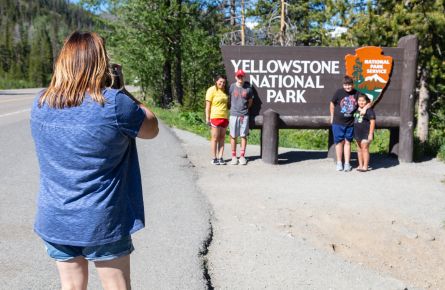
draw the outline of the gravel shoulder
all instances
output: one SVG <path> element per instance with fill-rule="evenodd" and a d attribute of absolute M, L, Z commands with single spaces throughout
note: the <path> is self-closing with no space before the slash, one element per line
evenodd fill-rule
<path fill-rule="evenodd" d="M 174 129 L 198 174 L 197 185 L 207 197 L 213 209 L 213 239 L 207 255 L 212 284 L 217 289 L 405 289 L 445 289 L 445 234 L 444 230 L 445 210 L 445 164 L 435 160 L 409 164 L 399 164 L 397 159 L 384 156 L 372 156 L 371 165 L 374 169 L 366 174 L 354 171 L 348 173 L 335 171 L 332 160 L 325 158 L 326 152 L 307 151 L 303 152 L 280 148 L 280 165 L 274 166 L 263 163 L 259 157 L 260 146 L 248 145 L 247 154 L 249 161 L 248 166 L 215 166 L 210 164 L 210 143 L 203 138 L 182 130 Z M 230 145 L 226 144 L 226 158 L 230 155 Z"/>

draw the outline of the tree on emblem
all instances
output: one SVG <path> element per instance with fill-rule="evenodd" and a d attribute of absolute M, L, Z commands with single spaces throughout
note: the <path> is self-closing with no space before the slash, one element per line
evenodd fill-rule
<path fill-rule="evenodd" d="M 364 80 L 362 73 L 362 63 L 359 58 L 358 56 L 355 60 L 355 65 L 354 63 L 352 76 L 355 85 L 361 84 Z"/>

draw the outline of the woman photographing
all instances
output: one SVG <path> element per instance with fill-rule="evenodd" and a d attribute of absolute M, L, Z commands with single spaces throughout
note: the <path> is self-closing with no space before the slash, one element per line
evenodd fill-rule
<path fill-rule="evenodd" d="M 95 33 L 85 32 L 74 32 L 66 40 L 56 61 L 50 85 L 45 91 L 36 97 L 31 114 L 31 127 L 40 169 L 40 185 L 34 230 L 42 238 L 48 253 L 56 262 L 60 277 L 62 289 L 86 289 L 88 281 L 88 261 L 94 262 L 104 289 L 130 289 L 130 254 L 134 249 L 130 235 L 143 228 L 145 223 L 141 180 L 135 138 L 150 139 L 158 135 L 158 123 L 154 114 L 136 99 L 122 91 L 104 87 L 110 76 L 110 65 L 103 39 Z"/>

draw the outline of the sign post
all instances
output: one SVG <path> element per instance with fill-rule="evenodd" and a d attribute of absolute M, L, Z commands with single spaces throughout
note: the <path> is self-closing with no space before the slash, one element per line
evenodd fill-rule
<path fill-rule="evenodd" d="M 404 66 L 403 75 L 403 80 L 400 100 L 401 98 L 400 107 L 400 119 L 399 132 L 395 131 L 392 133 L 397 134 L 398 132 L 399 139 L 393 143 L 399 143 L 399 147 L 394 150 L 398 156 L 399 160 L 403 162 L 413 162 L 414 138 L 414 112 L 416 71 L 417 67 L 418 47 L 418 40 L 416 36 L 412 35 L 403 37 L 399 40 L 398 47 L 404 49 L 403 68 Z"/>

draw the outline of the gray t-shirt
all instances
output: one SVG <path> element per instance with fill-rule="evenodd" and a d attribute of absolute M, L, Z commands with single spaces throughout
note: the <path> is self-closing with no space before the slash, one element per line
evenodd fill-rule
<path fill-rule="evenodd" d="M 252 89 L 249 84 L 250 83 L 245 82 L 242 87 L 238 87 L 236 83 L 231 84 L 229 89 L 229 93 L 231 101 L 230 116 L 244 116 L 248 115 L 248 101 L 253 98 L 253 93 Z"/>

